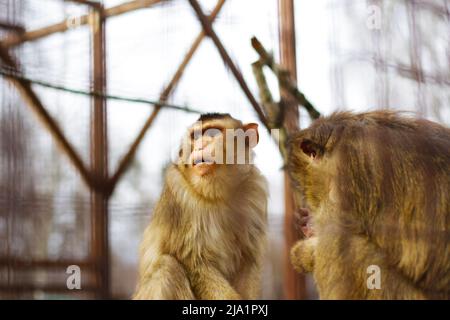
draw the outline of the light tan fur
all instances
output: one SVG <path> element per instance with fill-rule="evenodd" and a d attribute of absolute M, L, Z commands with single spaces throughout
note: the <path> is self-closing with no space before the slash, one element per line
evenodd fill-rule
<path fill-rule="evenodd" d="M 345 112 L 334 114 L 327 118 L 321 118 L 292 138 L 290 145 L 290 170 L 299 190 L 305 195 L 312 217 L 313 237 L 298 242 L 291 250 L 292 263 L 299 272 L 313 272 L 321 299 L 450 299 L 450 129 L 429 121 L 403 116 L 390 110 L 357 114 Z M 381 272 L 381 288 L 369 288 L 367 267 L 377 265 Z"/>
<path fill-rule="evenodd" d="M 166 173 L 166 181 L 159 201 L 154 209 L 151 221 L 144 234 L 140 253 L 139 280 L 134 299 L 254 299 L 259 297 L 261 266 L 265 245 L 267 198 L 267 188 L 265 180 L 256 167 L 250 164 L 232 165 L 217 165 L 212 173 L 202 176 L 197 175 L 191 166 L 180 162 L 169 166 Z M 230 122 L 237 127 L 242 125 L 239 121 L 227 116 L 226 121 L 213 120 L 230 128 Z"/>

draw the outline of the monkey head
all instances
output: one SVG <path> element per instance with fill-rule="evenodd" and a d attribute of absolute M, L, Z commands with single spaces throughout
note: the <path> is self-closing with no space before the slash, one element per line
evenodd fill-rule
<path fill-rule="evenodd" d="M 188 182 L 201 194 L 205 196 L 205 194 L 211 195 L 211 191 L 215 190 L 214 194 L 219 196 L 221 187 L 225 189 L 238 185 L 250 170 L 253 163 L 253 149 L 257 144 L 259 139 L 258 130 L 258 125 L 254 123 L 245 124 L 227 114 L 216 113 L 202 114 L 200 117 L 188 130 L 182 141 L 182 145 L 179 152 L 178 164 L 178 168 Z"/>
<path fill-rule="evenodd" d="M 335 127 L 319 119 L 314 122 L 309 128 L 300 131 L 294 135 L 289 139 L 288 146 L 289 158 L 288 162 L 289 172 L 296 188 L 304 196 L 309 209 L 316 211 L 330 192 L 329 187 L 331 168 L 333 163 L 331 160 L 335 143 Z M 301 210 L 301 214 L 304 218 L 307 215 L 306 208 Z"/>
<path fill-rule="evenodd" d="M 321 119 L 317 119 L 309 128 L 300 131 L 292 136 L 288 142 L 288 171 L 291 176 L 294 186 L 295 192 L 300 192 L 301 196 L 305 198 L 306 204 L 304 208 L 300 208 L 297 213 L 297 221 L 304 236 L 311 237 L 314 233 L 312 221 L 313 217 L 330 193 L 330 181 L 332 180 L 333 168 L 334 162 L 330 161 L 333 157 L 333 151 L 336 141 L 335 136 L 335 127 L 325 122 Z"/>

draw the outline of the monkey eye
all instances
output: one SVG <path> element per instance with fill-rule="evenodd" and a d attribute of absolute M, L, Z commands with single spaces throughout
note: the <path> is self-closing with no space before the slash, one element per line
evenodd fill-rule
<path fill-rule="evenodd" d="M 215 137 L 223 133 L 222 132 L 220 129 L 216 128 L 207 128 L 209 129 L 205 130 L 203 135 L 206 137 Z"/>
<path fill-rule="evenodd" d="M 313 159 L 315 159 L 318 155 L 319 151 L 319 147 L 313 142 L 309 140 L 306 139 L 302 141 L 300 145 L 301 150 L 309 157 Z"/>

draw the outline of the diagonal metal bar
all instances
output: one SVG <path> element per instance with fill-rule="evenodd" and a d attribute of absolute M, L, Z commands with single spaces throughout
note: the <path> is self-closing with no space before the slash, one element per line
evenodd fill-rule
<path fill-rule="evenodd" d="M 91 7 L 97 8 L 101 7 L 101 3 L 99 2 L 88 0 L 63 0 L 66 2 L 70 2 L 79 4 L 84 5 L 93 6 Z"/>
<path fill-rule="evenodd" d="M 64 32 L 70 29 L 90 23 L 92 19 L 90 14 L 86 14 L 78 17 L 73 17 L 52 25 L 18 34 L 7 37 L 2 41 L 3 46 L 7 47 L 7 48 L 19 45 L 25 42 L 37 40 L 55 33 Z M 140 9 L 146 8 L 166 0 L 136 0 L 132 1 L 129 1 L 110 8 L 104 9 L 103 16 L 106 18 L 119 15 Z"/>
<path fill-rule="evenodd" d="M 4 30 L 15 32 L 20 34 L 25 32 L 25 28 L 21 25 L 4 21 L 0 21 L 0 29 L 6 29 Z"/>
<path fill-rule="evenodd" d="M 256 52 L 259 54 L 261 63 L 268 66 L 271 69 L 278 79 L 280 86 L 284 89 L 285 93 L 287 93 L 293 97 L 296 101 L 306 109 L 311 119 L 316 119 L 320 117 L 320 113 L 298 88 L 296 82 L 291 77 L 291 73 L 277 64 L 274 60 L 272 55 L 268 53 L 264 47 L 256 37 L 251 38 L 251 43 Z M 296 122 L 294 122 L 291 124 L 295 126 Z"/>
<path fill-rule="evenodd" d="M 213 29 L 211 23 L 205 15 L 202 10 L 197 0 L 189 0 L 189 1 L 202 25 L 204 31 L 212 40 L 219 52 L 224 62 L 230 69 L 240 86 L 246 96 L 256 112 L 260 121 L 264 124 L 266 128 L 269 128 L 265 115 L 261 107 L 251 92 L 248 86 L 241 73 L 232 60 L 219 38 Z"/>
<path fill-rule="evenodd" d="M 34 111 L 40 120 L 48 130 L 58 144 L 78 171 L 84 181 L 89 187 L 93 188 L 97 187 L 94 182 L 89 171 L 84 164 L 81 158 L 64 135 L 61 129 L 57 123 L 46 110 L 42 103 L 33 90 L 30 83 L 24 80 L 7 77 L 7 78 L 18 90 L 32 110 Z M 4 64 L 13 69 L 17 69 L 17 63 L 4 47 L 0 46 L 0 58 Z"/>
<path fill-rule="evenodd" d="M 125 156 L 122 159 L 116 171 L 109 181 L 109 192 L 112 193 L 121 177 L 128 168 L 136 153 L 139 146 L 148 130 L 161 110 L 162 105 L 157 104 L 154 108 L 152 112 Z M 162 92 L 158 101 L 165 102 L 173 91 L 181 78 L 189 62 L 205 37 L 206 35 L 203 29 L 198 35 L 183 59 L 180 65 L 172 77 L 169 83 Z M 225 0 L 219 0 L 207 20 L 213 22 L 224 4 Z"/>

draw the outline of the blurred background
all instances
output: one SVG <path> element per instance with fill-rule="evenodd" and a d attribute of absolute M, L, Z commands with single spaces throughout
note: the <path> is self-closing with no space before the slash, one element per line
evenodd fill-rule
<path fill-rule="evenodd" d="M 0 298 L 21 299 L 130 298 L 136 284 L 139 243 L 162 187 L 163 169 L 170 161 L 185 129 L 198 118 L 198 112 L 226 112 L 246 122 L 258 120 L 251 103 L 210 38 L 204 36 L 198 17 L 187 0 L 90 1 L 36 0 L 0 0 Z M 257 101 L 258 91 L 250 64 L 259 58 L 249 43 L 255 35 L 297 78 L 299 88 L 323 115 L 338 110 L 368 110 L 388 108 L 410 111 L 446 125 L 450 125 L 450 0 L 440 0 L 201 0 L 200 5 L 205 14 L 218 14 L 212 26 Z M 269 246 L 264 269 L 262 298 L 267 299 L 316 299 L 317 295 L 311 278 L 295 275 L 287 264 L 286 249 L 292 241 L 292 230 L 286 230 L 289 207 L 281 158 L 275 144 L 265 130 L 261 130 L 260 143 L 256 149 L 256 163 L 269 181 Z M 81 270 L 81 290 L 69 290 L 66 285 L 68 265 L 78 265 Z M 310 120 L 306 112 L 300 110 L 298 123 L 301 128 L 308 126 Z M 270 88 L 277 92 L 277 79 L 267 72 Z M 169 106 L 154 106 L 154 102 L 166 100 Z"/>

